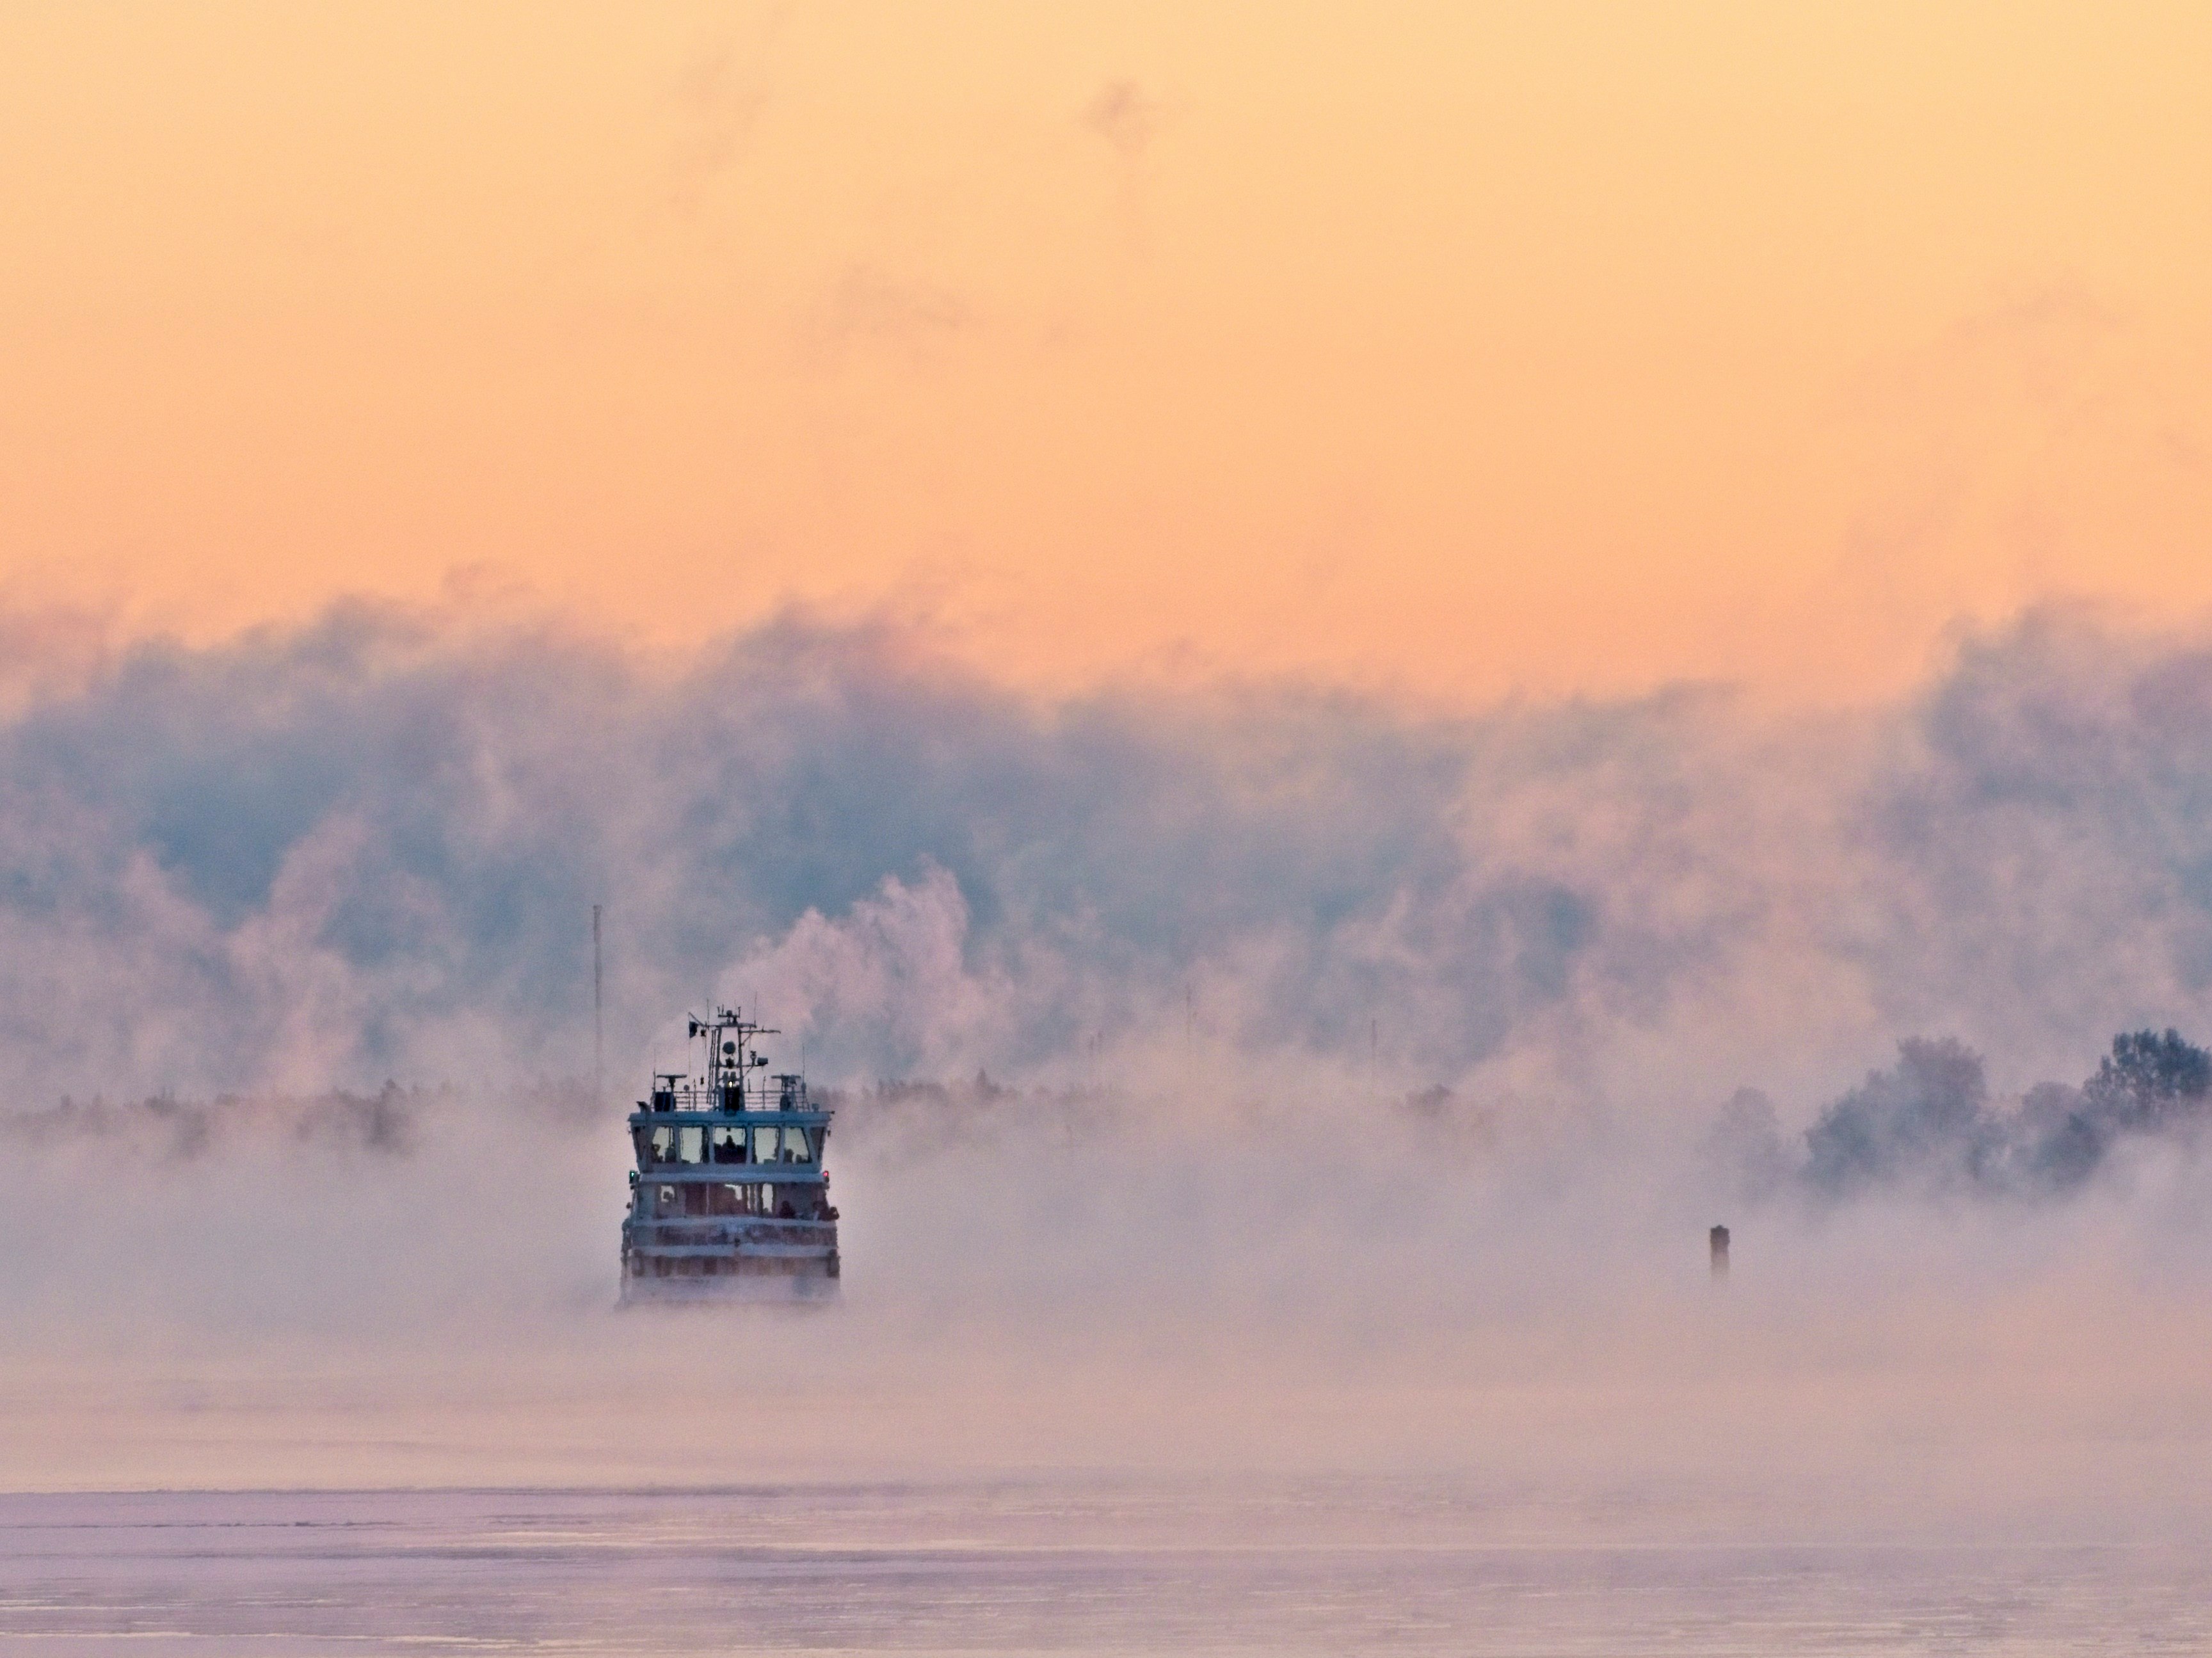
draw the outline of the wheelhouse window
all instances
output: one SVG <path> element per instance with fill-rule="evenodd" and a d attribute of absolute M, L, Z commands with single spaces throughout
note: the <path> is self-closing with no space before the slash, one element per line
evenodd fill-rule
<path fill-rule="evenodd" d="M 744 1163 L 750 1161 L 747 1129 L 740 1126 L 716 1125 L 709 1130 L 708 1161 L 714 1163 Z"/>
<path fill-rule="evenodd" d="M 813 1131 L 799 1126 L 764 1126 L 753 1129 L 754 1161 L 767 1163 L 811 1163 L 816 1159 Z"/>

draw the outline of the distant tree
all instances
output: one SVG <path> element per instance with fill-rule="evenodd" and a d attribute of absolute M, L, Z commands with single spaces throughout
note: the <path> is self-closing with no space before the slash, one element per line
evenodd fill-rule
<path fill-rule="evenodd" d="M 1986 1110 L 1987 1090 L 1982 1059 L 1954 1039 L 1910 1038 L 1899 1043 L 1898 1063 L 1889 1071 L 1869 1072 L 1861 1085 L 1830 1105 L 1807 1133 L 1804 1177 L 1816 1188 L 1834 1196 L 1909 1175 L 1941 1180 L 1978 1177 L 1993 1130 Z"/>
<path fill-rule="evenodd" d="M 2098 1172 L 2119 1141 L 2129 1137 L 2173 1133 L 2212 1116 L 2212 1054 L 2170 1029 L 2120 1034 L 2094 1076 L 2078 1089 L 2057 1082 L 2036 1084 L 2009 1113 L 1990 1108 L 1980 1058 L 1954 1041 L 1914 1039 L 1900 1043 L 1898 1063 L 1889 1070 L 1869 1072 L 1861 1084 L 1827 1107 L 1807 1134 L 1802 1179 L 1831 1197 L 1894 1182 L 1970 1186 L 1990 1193 L 2055 1195 L 2080 1188 Z"/>
<path fill-rule="evenodd" d="M 2014 1188 L 2029 1193 L 2063 1191 L 2080 1185 L 2095 1171 L 2104 1157 L 2108 1135 L 2086 1109 L 2082 1090 L 2066 1084 L 2044 1081 L 2029 1089 L 2013 1122 L 2008 1173 Z"/>
<path fill-rule="evenodd" d="M 2212 1091 L 2212 1054 L 2185 1041 L 2171 1027 L 2160 1035 L 2148 1029 L 2115 1036 L 2111 1054 L 2101 1060 L 2097 1073 L 2083 1085 L 2084 1108 L 2095 1121 L 2113 1133 L 2156 1130 L 2179 1116 L 2195 1114 Z"/>

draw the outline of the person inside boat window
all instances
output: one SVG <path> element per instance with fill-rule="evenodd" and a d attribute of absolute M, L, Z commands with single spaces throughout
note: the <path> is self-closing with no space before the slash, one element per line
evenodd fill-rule
<path fill-rule="evenodd" d="M 679 1201 L 679 1188 L 673 1185 L 660 1185 L 656 1189 L 656 1212 L 659 1218 L 673 1218 L 678 1213 Z"/>
<path fill-rule="evenodd" d="M 651 1163 L 660 1163 L 672 1161 L 675 1140 L 675 1129 L 666 1126 L 659 1126 L 651 1130 Z"/>
<path fill-rule="evenodd" d="M 805 1163 L 811 1161 L 808 1132 L 805 1127 L 787 1127 L 782 1131 L 782 1160 L 788 1163 Z"/>
<path fill-rule="evenodd" d="M 777 1210 L 778 1218 L 787 1219 L 796 1218 L 796 1212 L 791 1201 L 787 1198 L 781 1202 Z"/>
<path fill-rule="evenodd" d="M 717 1163 L 743 1163 L 748 1160 L 745 1129 L 719 1125 L 712 1130 L 711 1161 Z"/>

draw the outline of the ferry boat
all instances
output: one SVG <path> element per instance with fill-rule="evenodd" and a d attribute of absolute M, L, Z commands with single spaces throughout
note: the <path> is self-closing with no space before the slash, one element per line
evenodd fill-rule
<path fill-rule="evenodd" d="M 830 1204 L 823 1156 L 832 1112 L 813 1108 L 802 1073 L 768 1073 L 769 1058 L 757 1050 L 757 1038 L 781 1034 L 742 1018 L 738 1010 L 720 1006 L 688 1020 L 689 1039 L 701 1047 L 702 1062 L 691 1071 L 655 1073 L 649 1096 L 628 1119 L 638 1166 L 630 1175 L 631 1200 L 622 1230 L 621 1303 L 817 1302 L 836 1298 L 841 1274 L 836 1208 Z"/>

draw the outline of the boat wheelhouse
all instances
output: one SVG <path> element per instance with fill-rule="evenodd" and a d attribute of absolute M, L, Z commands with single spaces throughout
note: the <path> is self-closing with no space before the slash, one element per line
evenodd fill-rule
<path fill-rule="evenodd" d="M 650 1096 L 629 1119 L 638 1168 L 630 1175 L 631 1203 L 622 1229 L 622 1302 L 818 1301 L 836 1297 L 840 1273 L 836 1208 L 830 1204 L 823 1153 L 832 1113 L 812 1107 L 802 1073 L 769 1073 L 769 1059 L 755 1048 L 757 1037 L 779 1034 L 741 1017 L 738 1010 L 716 1007 L 708 1017 L 689 1019 L 689 1036 L 704 1055 L 696 1070 L 654 1074 Z"/>

